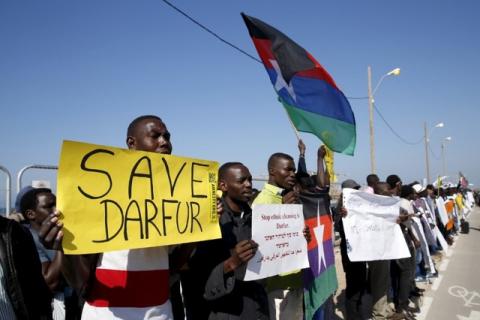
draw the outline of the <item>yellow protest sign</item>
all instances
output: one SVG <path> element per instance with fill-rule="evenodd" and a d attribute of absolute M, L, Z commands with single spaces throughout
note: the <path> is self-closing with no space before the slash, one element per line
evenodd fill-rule
<path fill-rule="evenodd" d="M 59 167 L 57 187 L 58 191 L 57 207 L 62 213 L 61 218 L 64 224 L 63 248 L 66 254 L 82 254 L 192 242 L 220 238 L 221 234 L 217 219 L 216 198 L 218 163 L 209 161 L 95 145 L 65 140 L 62 147 Z"/>

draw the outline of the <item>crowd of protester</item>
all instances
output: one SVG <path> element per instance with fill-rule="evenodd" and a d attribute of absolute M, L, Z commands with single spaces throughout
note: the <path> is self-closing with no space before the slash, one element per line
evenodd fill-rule
<path fill-rule="evenodd" d="M 56 198 L 50 189 L 26 187 L 17 195 L 13 219 L 0 218 L 0 319 L 186 319 L 303 319 L 305 309 L 302 270 L 257 281 L 243 281 L 248 261 L 255 255 L 259 245 L 252 240 L 252 204 L 282 204 L 303 203 L 306 194 L 328 196 L 330 177 L 324 167 L 325 147 L 318 148 L 316 174 L 309 175 L 305 161 L 305 145 L 300 140 L 298 169 L 292 156 L 282 153 L 271 154 L 267 164 L 268 180 L 261 191 L 255 192 L 252 186 L 252 176 L 247 166 L 239 162 L 227 162 L 219 168 L 218 187 L 222 194 L 217 203 L 222 239 L 173 246 L 125 250 L 86 255 L 64 255 L 62 249 L 63 226 L 56 208 Z M 340 197 L 332 218 L 341 237 L 341 257 L 346 279 L 345 298 L 345 315 L 347 319 L 413 319 L 420 309 L 410 307 L 411 301 L 424 293 L 417 283 L 437 276 L 434 258 L 441 255 L 442 249 L 438 236 L 433 230 L 438 228 L 446 242 L 451 245 L 460 231 L 468 228 L 464 215 L 467 207 L 465 189 L 452 185 L 423 186 L 416 181 L 405 185 L 398 175 L 390 175 L 382 182 L 376 174 L 367 175 L 365 188 L 352 180 L 343 181 L 342 186 L 384 196 L 402 198 L 398 221 L 411 255 L 405 259 L 352 262 L 348 257 L 342 218 L 348 215 Z M 157 116 L 141 116 L 132 121 L 127 130 L 126 142 L 129 149 L 169 154 L 173 151 L 170 135 L 164 122 Z M 448 218 L 446 225 L 440 220 L 436 198 L 444 199 Z M 333 317 L 333 308 L 327 309 L 319 318 L 328 319 Z M 311 229 L 305 226 L 304 233 L 307 242 L 311 241 Z M 364 300 L 368 294 L 372 302 L 365 312 Z"/>
<path fill-rule="evenodd" d="M 468 233 L 468 223 L 466 217 L 474 204 L 467 201 L 467 189 L 452 183 L 422 186 L 419 182 L 415 181 L 404 185 L 399 175 L 389 175 L 383 183 L 377 175 L 371 174 L 366 177 L 367 185 L 363 188 L 353 180 L 347 180 L 342 183 L 342 189 L 351 188 L 380 195 L 400 198 L 400 213 L 398 222 L 402 231 L 410 253 L 410 257 L 401 259 L 363 262 L 353 262 L 349 260 L 347 253 L 347 244 L 341 218 L 349 214 L 342 204 L 341 197 L 335 212 L 336 227 L 341 237 L 341 256 L 346 278 L 345 296 L 346 296 L 345 308 L 347 319 L 365 319 L 365 312 L 362 308 L 362 298 L 367 294 L 371 296 L 372 304 L 367 317 L 374 319 L 415 319 L 415 313 L 420 312 L 417 298 L 423 295 L 424 289 L 418 288 L 417 283 L 426 281 L 439 275 L 435 265 L 442 255 L 442 242 L 447 246 L 451 246 L 459 232 Z M 442 221 L 437 201 L 440 197 L 444 201 L 439 204 L 444 205 L 447 213 L 447 221 Z M 436 227 L 440 231 L 440 235 L 435 232 Z"/>

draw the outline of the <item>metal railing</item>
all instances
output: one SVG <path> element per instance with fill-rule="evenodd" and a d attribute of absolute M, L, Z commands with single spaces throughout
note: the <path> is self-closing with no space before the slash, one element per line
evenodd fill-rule
<path fill-rule="evenodd" d="M 25 172 L 26 171 L 30 169 L 40 169 L 57 170 L 58 168 L 57 166 L 49 165 L 42 165 L 34 164 L 32 165 L 26 166 L 19 171 L 17 177 L 17 193 L 21 190 L 22 186 L 22 177 Z"/>
<path fill-rule="evenodd" d="M 4 167 L 0 165 L 0 171 L 3 171 L 6 175 L 7 176 L 6 181 L 6 199 L 5 203 L 6 211 L 6 216 L 8 217 L 10 213 L 11 209 L 11 202 L 10 204 L 11 198 L 11 175 L 9 171 Z"/>

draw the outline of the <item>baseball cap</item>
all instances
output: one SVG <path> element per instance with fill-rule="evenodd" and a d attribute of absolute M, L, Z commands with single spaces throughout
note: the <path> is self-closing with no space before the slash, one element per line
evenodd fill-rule
<path fill-rule="evenodd" d="M 357 182 L 351 179 L 346 179 L 348 180 L 343 181 L 341 187 L 343 188 L 341 189 L 348 188 L 357 189 L 361 187 Z"/>
<path fill-rule="evenodd" d="M 415 190 L 416 193 L 420 193 L 424 191 L 425 189 L 426 191 L 426 188 L 420 184 L 416 184 L 411 187 Z"/>

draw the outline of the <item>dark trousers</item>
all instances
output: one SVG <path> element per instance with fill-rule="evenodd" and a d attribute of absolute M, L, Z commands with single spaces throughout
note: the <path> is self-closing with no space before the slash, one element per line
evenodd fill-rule
<path fill-rule="evenodd" d="M 178 280 L 170 286 L 170 299 L 172 307 L 173 316 L 174 320 L 180 320 L 185 318 L 183 302 L 182 296 L 180 290 L 180 281 Z"/>
<path fill-rule="evenodd" d="M 369 282 L 372 299 L 372 319 L 386 319 L 387 315 L 387 309 L 388 303 L 387 298 L 387 294 L 389 286 L 390 276 L 390 260 L 380 260 L 376 261 L 368 261 L 368 270 Z"/>
<path fill-rule="evenodd" d="M 412 281 L 414 281 L 415 273 L 415 248 L 410 248 L 411 257 L 407 258 L 399 259 L 391 261 L 391 275 L 392 287 L 394 295 L 394 301 L 397 312 L 400 312 L 408 307 L 408 301 L 410 293 L 412 289 Z"/>
<path fill-rule="evenodd" d="M 360 307 L 361 299 L 366 287 L 367 272 L 366 263 L 364 262 L 351 262 L 346 255 L 344 257 L 342 254 L 342 260 L 346 278 L 346 285 L 345 294 L 346 298 L 345 302 L 346 314 L 346 320 L 353 320 L 362 319 L 359 307 Z"/>

